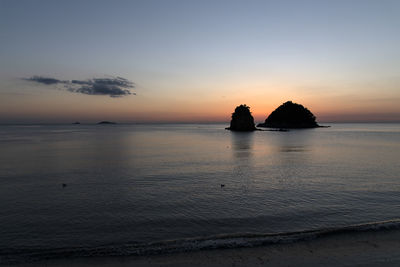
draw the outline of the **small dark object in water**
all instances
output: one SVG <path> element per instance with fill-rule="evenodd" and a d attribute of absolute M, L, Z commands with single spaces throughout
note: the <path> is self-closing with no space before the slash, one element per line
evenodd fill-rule
<path fill-rule="evenodd" d="M 72 124 L 77 125 L 81 123 L 77 121 L 77 122 L 72 123 Z"/>
<path fill-rule="evenodd" d="M 226 186 L 223 184 L 220 185 L 222 189 L 224 187 Z"/>
<path fill-rule="evenodd" d="M 106 121 L 102 121 L 98 123 L 96 124 L 116 124 L 116 122 Z"/>
<path fill-rule="evenodd" d="M 68 185 L 64 183 L 62 185 L 63 189 L 64 188 Z"/>

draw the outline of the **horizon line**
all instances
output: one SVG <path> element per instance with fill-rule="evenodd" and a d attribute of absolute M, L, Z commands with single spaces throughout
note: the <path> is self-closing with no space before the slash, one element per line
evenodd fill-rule
<path fill-rule="evenodd" d="M 136 122 L 129 122 L 123 121 L 119 122 L 114 120 L 110 121 L 120 125 L 141 124 L 229 124 L 229 121 L 192 121 L 194 122 L 186 121 L 150 121 L 142 122 L 144 121 Z M 98 125 L 100 121 L 92 122 L 94 121 L 87 122 L 85 121 L 83 122 L 76 121 L 74 122 L 0 122 L 0 126 L 10 126 L 17 125 L 15 126 L 22 125 Z M 348 123 L 361 123 L 365 124 L 372 123 L 400 123 L 400 120 L 386 121 L 382 120 L 370 121 L 358 121 L 323 121 L 317 122 L 318 124 L 341 123 L 347 124 Z M 78 124 L 75 123 L 79 122 Z M 254 123 L 257 124 L 259 123 Z"/>

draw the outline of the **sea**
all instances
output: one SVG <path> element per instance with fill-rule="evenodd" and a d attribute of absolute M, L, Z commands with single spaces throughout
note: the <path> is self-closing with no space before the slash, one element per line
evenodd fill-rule
<path fill-rule="evenodd" d="M 283 131 L 232 132 L 224 129 L 229 124 L 166 124 L 64 125 L 0 125 L 0 264 L 20 263 L 67 257 L 82 257 L 128 255 L 145 255 L 220 248 L 256 246 L 270 243 L 291 242 L 337 232 L 374 231 L 400 227 L 400 124 L 392 123 L 326 123 L 331 127 Z"/>

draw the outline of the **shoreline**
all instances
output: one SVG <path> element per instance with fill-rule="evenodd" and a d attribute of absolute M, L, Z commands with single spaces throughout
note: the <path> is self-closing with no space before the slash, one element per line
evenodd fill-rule
<path fill-rule="evenodd" d="M 316 238 L 290 243 L 269 244 L 250 248 L 231 248 L 215 249 L 144 256 L 115 256 L 72 258 L 65 258 L 46 260 L 31 263 L 17 264 L 12 266 L 29 266 L 33 267 L 42 266 L 126 266 L 199 266 L 289 266 L 400 266 L 400 229 L 385 230 L 348 233 L 344 232 L 333 235 L 321 236 Z"/>

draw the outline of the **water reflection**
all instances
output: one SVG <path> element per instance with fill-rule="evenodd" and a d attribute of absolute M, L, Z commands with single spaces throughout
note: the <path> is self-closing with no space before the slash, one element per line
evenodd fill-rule
<path fill-rule="evenodd" d="M 312 140 L 313 136 L 313 130 L 303 129 L 301 130 L 293 130 L 289 132 L 282 134 L 279 135 L 276 141 L 277 141 L 277 148 L 278 152 L 303 152 L 310 151 L 311 149 Z"/>
<path fill-rule="evenodd" d="M 234 157 L 237 158 L 249 158 L 253 155 L 254 133 L 250 132 L 232 132 L 231 137 L 231 145 Z"/>
<path fill-rule="evenodd" d="M 303 181 L 299 177 L 305 174 L 307 175 L 312 173 L 313 165 L 312 153 L 315 134 L 313 130 L 291 130 L 290 132 L 286 132 L 282 134 L 277 135 L 275 140 L 275 152 L 273 160 L 273 166 L 275 166 L 275 170 L 274 175 L 280 187 L 285 189 L 288 188 L 296 188 L 298 189 L 303 187 Z"/>
<path fill-rule="evenodd" d="M 229 183 L 230 187 L 235 186 L 239 195 L 243 196 L 247 195 L 252 184 L 252 180 L 254 179 L 254 138 L 254 133 L 238 132 L 231 132 L 232 161 L 232 171 L 231 180 Z M 237 204 L 241 203 L 242 200 L 236 203 Z"/>

